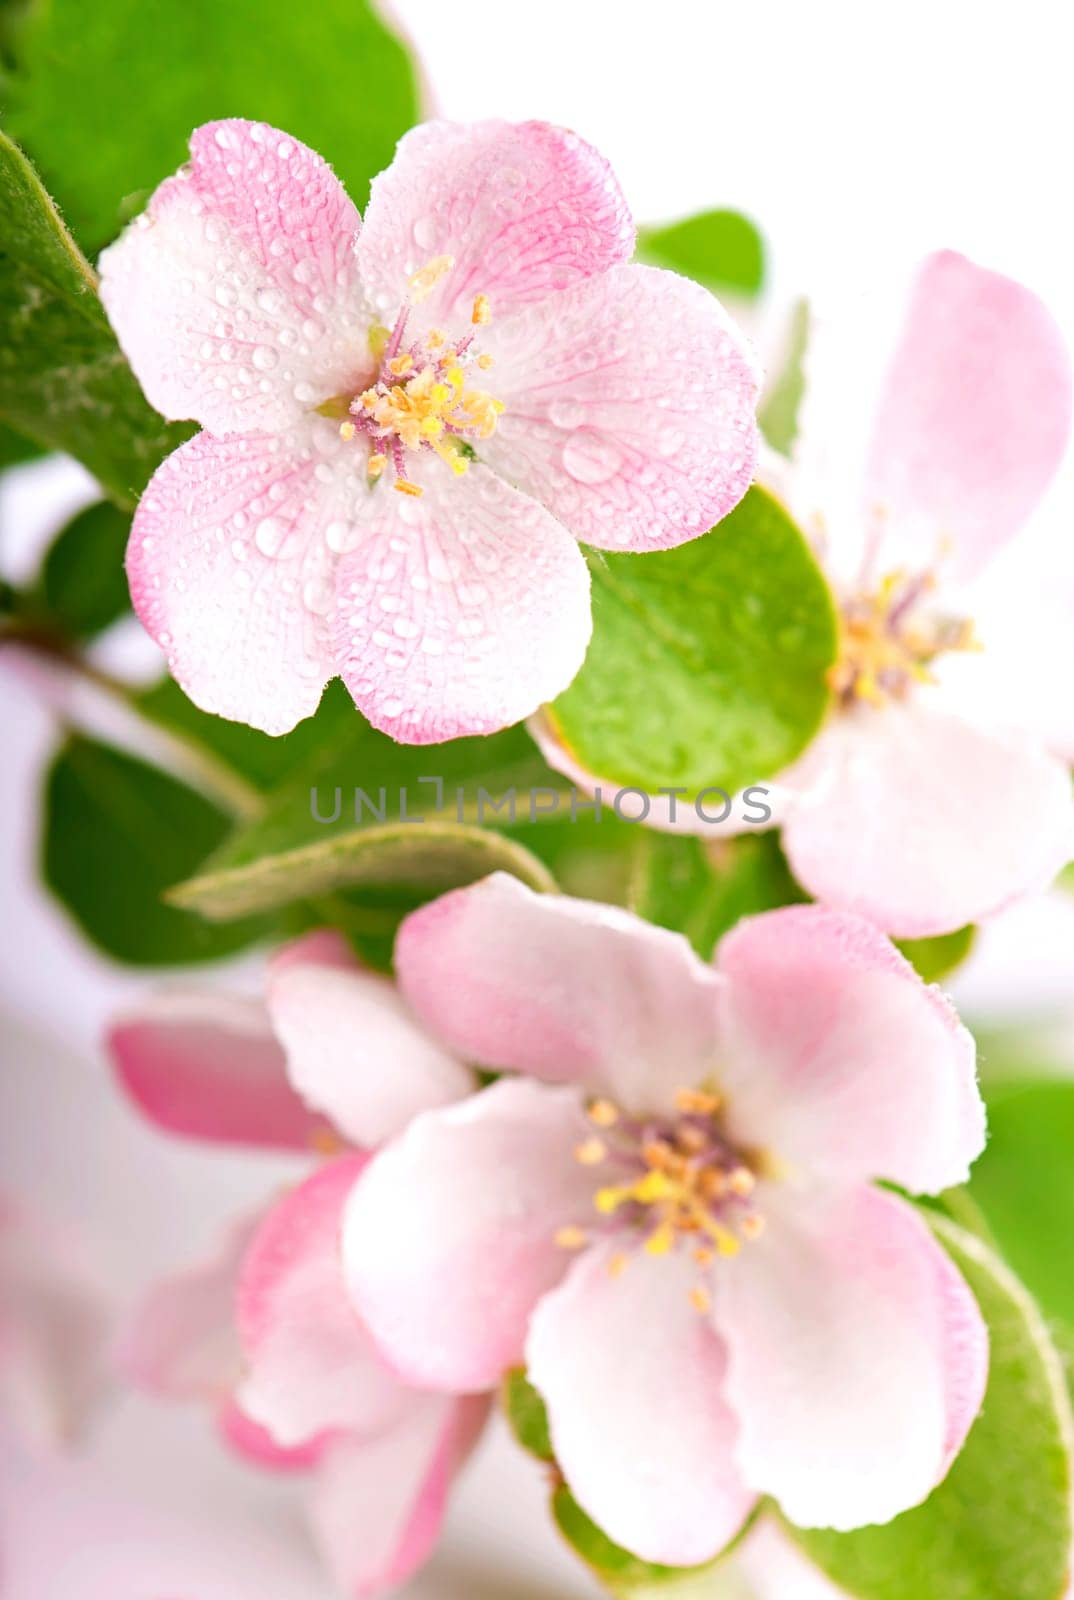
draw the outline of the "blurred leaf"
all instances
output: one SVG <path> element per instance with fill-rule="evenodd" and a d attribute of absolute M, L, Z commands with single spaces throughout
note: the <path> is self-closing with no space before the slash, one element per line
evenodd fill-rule
<path fill-rule="evenodd" d="M 836 1582 L 861 1600 L 1059 1600 L 1066 1592 L 1070 1554 L 1070 1415 L 1060 1364 L 1038 1310 L 1017 1280 L 983 1242 L 930 1212 L 929 1223 L 966 1278 L 988 1323 L 991 1346 L 989 1381 L 984 1406 L 947 1478 L 924 1504 L 883 1525 L 841 1534 L 825 1530 L 790 1530 L 809 1556 Z"/>
<path fill-rule="evenodd" d="M 147 193 L 186 160 L 189 133 L 204 121 L 233 116 L 265 120 L 309 144 L 330 160 L 358 206 L 365 205 L 370 178 L 390 162 L 397 139 L 419 116 L 415 75 L 406 52 L 366 0 L 320 0 L 313 6 L 282 0 L 117 0 L 87 6 L 82 0 L 51 0 L 39 6 L 17 40 L 17 71 L 9 87 L 8 125 L 33 156 L 82 245 L 92 256 L 109 241 Z"/>
<path fill-rule="evenodd" d="M 554 1459 L 546 1409 L 542 1397 L 529 1381 L 523 1368 L 514 1368 L 504 1376 L 501 1391 L 501 1398 L 504 1411 L 514 1436 L 523 1449 L 540 1460 L 551 1463 Z"/>
<path fill-rule="evenodd" d="M 76 735 L 68 738 L 54 759 L 46 779 L 42 868 L 46 883 L 93 944 L 117 960 L 137 966 L 173 965 L 215 960 L 249 944 L 267 931 L 262 922 L 243 922 L 215 928 L 198 917 L 163 903 L 162 895 L 169 886 L 188 875 L 223 838 L 231 820 L 196 792 L 155 768 L 107 745 Z"/>
<path fill-rule="evenodd" d="M 775 833 L 746 834 L 712 843 L 687 835 L 647 831 L 638 848 L 631 906 L 642 918 L 685 934 L 703 960 L 710 960 L 720 939 L 739 919 L 806 899 L 790 872 Z"/>
<path fill-rule="evenodd" d="M 169 427 L 147 404 L 115 340 L 98 299 L 93 273 L 78 251 L 36 175 L 18 148 L 0 133 L 0 417 L 41 444 L 68 452 L 84 463 L 116 503 L 130 507 L 162 456 L 190 432 L 187 427 Z"/>
<path fill-rule="evenodd" d="M 810 310 L 808 302 L 803 299 L 796 302 L 792 310 L 781 367 L 762 397 L 757 419 L 765 439 L 774 450 L 789 457 L 797 436 L 799 413 L 805 390 L 804 364 L 810 329 Z"/>
<path fill-rule="evenodd" d="M 0 422 L 0 471 L 38 457 L 44 453 L 43 447 Z"/>
<path fill-rule="evenodd" d="M 647 1600 L 651 1596 L 666 1600 L 722 1600 L 725 1594 L 723 1564 L 725 1557 L 736 1548 L 752 1523 L 752 1517 L 716 1561 L 694 1568 L 674 1567 L 645 1562 L 611 1541 L 577 1504 L 566 1484 L 553 1490 L 552 1511 L 557 1526 L 567 1541 L 611 1594 L 635 1600 Z"/>
<path fill-rule="evenodd" d="M 569 749 L 586 769 L 611 784 L 639 787 L 651 794 L 663 787 L 681 788 L 691 797 L 713 785 L 733 793 L 780 770 L 798 755 L 819 727 L 830 698 L 825 676 L 836 655 L 836 621 L 830 591 L 802 535 L 782 506 L 756 486 L 733 512 L 706 535 L 670 551 L 637 555 L 592 556 L 594 634 L 583 668 L 549 713 Z"/>
<path fill-rule="evenodd" d="M 1074 1082 L 1044 1079 L 986 1085 L 990 1132 L 987 1148 L 974 1167 L 968 1187 L 970 1196 L 979 1206 L 1003 1254 L 1039 1302 L 1047 1317 L 1058 1318 L 1074 1334 L 1074 1273 L 1071 1269 L 1070 1249 L 1074 1231 Z"/>
<path fill-rule="evenodd" d="M 39 581 L 37 598 L 50 622 L 67 638 L 88 638 L 102 631 L 131 608 L 123 558 L 130 529 L 130 516 L 104 500 L 81 511 L 61 530 L 46 554 Z"/>
<path fill-rule="evenodd" d="M 967 925 L 950 933 L 917 939 L 895 940 L 896 944 L 926 982 L 931 983 L 938 982 L 955 971 L 970 954 L 976 938 L 976 926 Z"/>
<path fill-rule="evenodd" d="M 747 217 L 733 210 L 712 210 L 664 226 L 640 228 L 638 232 L 637 257 L 648 264 L 673 270 L 692 278 L 718 295 L 730 291 L 752 299 L 760 293 L 765 275 L 765 252 L 763 239 L 755 224 Z"/>

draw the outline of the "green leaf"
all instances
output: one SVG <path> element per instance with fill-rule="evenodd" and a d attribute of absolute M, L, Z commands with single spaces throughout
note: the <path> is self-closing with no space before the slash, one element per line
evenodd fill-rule
<path fill-rule="evenodd" d="M 302 140 L 329 159 L 359 207 L 365 204 L 370 178 L 390 162 L 397 139 L 419 116 L 414 70 L 401 43 L 385 26 L 368 0 L 318 0 L 317 5 L 296 5 L 293 0 L 115 0 L 86 6 L 82 0 L 47 0 L 20 31 L 16 52 L 17 70 L 9 87 L 9 125 L 33 156 L 80 242 L 91 255 L 108 242 L 158 183 L 186 161 L 189 132 L 204 121 L 233 116 L 264 120 Z"/>
<path fill-rule="evenodd" d="M 935 983 L 946 977 L 958 968 L 971 952 L 976 938 L 975 925 L 967 925 L 950 933 L 917 939 L 895 940 L 896 944 L 926 982 Z"/>
<path fill-rule="evenodd" d="M 790 456 L 797 435 L 799 413 L 805 390 L 805 373 L 804 366 L 811 324 L 810 308 L 806 300 L 798 300 L 792 309 L 781 367 L 763 395 L 758 414 L 759 425 L 768 444 L 779 453 Z"/>
<path fill-rule="evenodd" d="M 760 293 L 765 275 L 765 252 L 763 239 L 755 224 L 747 217 L 733 210 L 711 210 L 665 226 L 639 228 L 637 246 L 638 259 L 648 264 L 671 269 L 694 279 L 717 294 L 730 291 L 752 299 Z"/>
<path fill-rule="evenodd" d="M 39 457 L 43 452 L 41 446 L 0 422 L 0 473 L 8 468 Z"/>
<path fill-rule="evenodd" d="M 88 638 L 100 633 L 130 608 L 129 593 L 123 564 L 131 517 L 104 500 L 81 511 L 61 530 L 45 556 L 36 597 L 49 623 L 67 638 Z"/>
<path fill-rule="evenodd" d="M 192 789 L 155 768 L 105 744 L 76 735 L 68 738 L 54 759 L 46 779 L 42 869 L 46 883 L 92 943 L 114 959 L 138 966 L 173 965 L 215 960 L 252 942 L 267 931 L 263 922 L 236 922 L 220 928 L 162 902 L 165 889 L 190 873 L 219 842 L 229 827 L 229 818 Z"/>
<path fill-rule="evenodd" d="M 928 1220 L 973 1289 L 989 1328 L 991 1349 L 989 1381 L 983 1409 L 950 1473 L 926 1503 L 885 1525 L 843 1534 L 822 1530 L 791 1530 L 806 1552 L 832 1579 L 860 1600 L 1058 1600 L 1065 1594 L 1070 1556 L 1071 1446 L 1069 1409 L 1060 1364 L 1038 1310 L 1018 1281 L 981 1241 L 932 1213 Z"/>
<path fill-rule="evenodd" d="M 647 830 L 637 846 L 631 908 L 649 921 L 685 934 L 703 960 L 710 959 L 720 938 L 743 917 L 802 901 L 805 897 L 789 871 L 775 833 L 760 833 L 711 842 L 695 837 Z"/>
<path fill-rule="evenodd" d="M 726 1600 L 724 1561 L 737 1547 L 751 1526 L 753 1519 L 749 1518 L 726 1550 L 713 1562 L 694 1568 L 674 1567 L 645 1562 L 611 1541 L 577 1504 L 566 1485 L 560 1485 L 552 1493 L 552 1513 L 557 1526 L 566 1540 L 611 1594 L 635 1600 L 705 1600 Z"/>
<path fill-rule="evenodd" d="M 38 443 L 76 456 L 98 479 L 111 498 L 129 509 L 163 455 L 189 434 L 189 428 L 169 426 L 148 406 L 110 329 L 97 296 L 94 275 L 67 232 L 53 204 L 23 153 L 0 133 L 0 418 Z M 77 136 L 73 146 L 86 150 L 85 136 Z"/>
<path fill-rule="evenodd" d="M 1074 1082 L 1046 1078 L 986 1085 L 989 1119 L 989 1142 L 974 1168 L 968 1188 L 1004 1255 L 1038 1300 L 1047 1317 L 1060 1319 L 1068 1330 L 1074 1331 L 1074 1275 L 1070 1267 L 1070 1247 L 1074 1232 Z"/>
<path fill-rule="evenodd" d="M 775 499 L 755 486 L 732 513 L 707 534 L 674 550 L 640 556 L 616 554 L 592 557 L 594 634 L 583 668 L 549 713 L 569 748 L 584 767 L 607 782 L 654 792 L 662 787 L 679 787 L 692 796 L 712 785 L 733 792 L 771 776 L 797 756 L 818 729 L 831 697 L 824 677 L 836 657 L 836 620 L 830 591 L 799 529 Z M 705 805 L 716 813 L 724 802 L 712 796 Z"/>
<path fill-rule="evenodd" d="M 552 1462 L 554 1458 L 546 1409 L 542 1397 L 529 1381 L 523 1368 L 514 1368 L 504 1376 L 501 1391 L 501 1402 L 510 1427 L 517 1441 L 528 1453 L 545 1462 Z"/>

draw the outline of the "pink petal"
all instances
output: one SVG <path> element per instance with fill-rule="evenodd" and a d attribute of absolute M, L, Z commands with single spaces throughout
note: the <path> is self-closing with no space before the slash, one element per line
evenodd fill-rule
<path fill-rule="evenodd" d="M 147 209 L 100 258 L 101 295 L 121 344 L 152 405 L 170 418 L 194 418 L 216 433 L 285 428 L 322 400 L 355 389 L 370 367 L 367 327 L 353 246 L 360 224 L 359 215 L 325 162 L 301 143 L 267 125 L 233 119 L 201 126 L 191 135 L 191 163 L 157 189 Z"/>
<path fill-rule="evenodd" d="M 477 464 L 461 479 L 432 457 L 420 463 L 413 456 L 407 468 L 410 479 L 425 488 L 421 499 L 393 491 L 385 481 L 371 497 L 360 544 L 343 558 L 338 573 L 335 639 L 340 671 L 357 704 L 375 726 L 402 742 L 420 744 L 497 730 L 521 719 L 567 686 L 581 666 L 591 631 L 588 568 L 570 535 L 540 506 Z"/>
<path fill-rule="evenodd" d="M 1071 381 L 1069 358 L 1058 328 L 1039 298 L 1019 284 L 948 251 L 929 256 L 919 272 L 877 414 L 869 456 L 867 495 L 885 506 L 901 542 L 915 540 L 926 559 L 933 559 L 944 542 L 952 542 L 952 567 L 963 577 L 978 569 L 1028 518 L 1064 455 L 1070 429 Z"/>
<path fill-rule="evenodd" d="M 787 777 L 802 792 L 784 826 L 783 843 L 794 875 L 814 897 L 859 913 L 898 937 L 915 937 L 947 932 L 1000 911 L 1019 898 L 1044 890 L 1074 851 L 1074 804 L 1068 771 L 1020 732 L 985 729 L 947 711 L 938 697 L 925 693 L 903 704 L 861 708 L 834 718 Z"/>
<path fill-rule="evenodd" d="M 574 1159 L 573 1150 L 589 1131 L 577 1094 L 571 1090 L 506 1079 L 456 1105 L 419 1116 L 403 1136 L 373 1159 L 348 1203 L 343 1238 L 346 1278 L 354 1302 L 392 1366 L 417 1385 L 466 1392 L 489 1387 L 521 1359 L 530 1312 L 540 1296 L 557 1283 L 570 1261 L 555 1239 L 557 1229 L 592 1216 L 593 1194 L 601 1179 Z"/>
<path fill-rule="evenodd" d="M 981 1405 L 987 1373 L 987 1334 L 978 1309 L 964 1282 L 913 1207 L 892 1195 L 864 1187 L 826 1190 L 765 1185 L 757 1201 L 770 1226 L 720 1270 L 713 1317 L 730 1353 L 725 1389 L 741 1426 L 735 1455 L 743 1476 L 758 1492 L 773 1495 L 793 1523 L 845 1529 L 887 1520 L 925 1499 L 951 1466 Z"/>
<path fill-rule="evenodd" d="M 816 906 L 794 906 L 744 920 L 722 940 L 716 960 L 725 979 L 726 1050 L 720 1075 L 728 1094 L 728 1116 L 747 1143 L 760 1142 L 782 1163 L 841 1180 L 884 1178 L 918 1192 L 934 1192 L 964 1182 L 985 1141 L 985 1112 L 976 1086 L 974 1041 L 940 991 L 926 986 L 912 967 L 876 927 L 856 916 Z"/>
<path fill-rule="evenodd" d="M 698 1080 L 714 1067 L 718 1045 L 719 978 L 696 957 L 684 937 L 653 926 L 616 907 L 564 897 L 538 895 L 507 874 L 500 873 L 427 904 L 404 921 L 396 941 L 396 964 L 401 991 L 426 1025 L 460 1055 L 484 1065 L 519 1070 L 550 1081 L 581 1081 L 591 1088 L 611 1093 L 636 1110 L 657 1110 L 669 1104 L 676 1088 Z"/>
<path fill-rule="evenodd" d="M 428 1558 L 438 1538 L 452 1482 L 465 1460 L 487 1416 L 487 1401 L 474 1397 L 457 1400 L 428 1395 L 404 1422 L 371 1439 L 340 1438 L 329 1447 L 318 1470 L 309 1510 L 314 1537 L 322 1558 L 340 1593 L 354 1598 L 376 1594 L 404 1583 Z"/>
<path fill-rule="evenodd" d="M 239 1377 L 242 1363 L 235 1318 L 235 1298 L 240 1266 L 260 1220 L 252 1217 L 232 1226 L 213 1258 L 158 1281 L 141 1300 L 123 1334 L 117 1357 L 125 1376 L 138 1387 L 176 1401 L 204 1401 L 218 1406 L 227 1402 Z"/>
<path fill-rule="evenodd" d="M 749 1600 L 807 1600 L 847 1600 L 845 1591 L 838 1589 L 803 1556 L 774 1518 L 765 1516 L 759 1519 L 734 1555 L 733 1568 L 736 1575 L 741 1575 L 747 1583 Z"/>
<path fill-rule="evenodd" d="M 305 1150 L 312 1147 L 325 1124 L 305 1107 L 288 1082 L 284 1053 L 273 1033 L 262 1002 L 223 992 L 179 988 L 157 992 L 110 1026 L 105 1043 L 121 1083 L 145 1117 L 167 1132 L 210 1142 Z"/>
<path fill-rule="evenodd" d="M 400 1132 L 419 1111 L 457 1100 L 474 1088 L 474 1075 L 417 1024 L 391 981 L 375 973 L 292 957 L 273 970 L 268 989 L 268 1012 L 287 1055 L 288 1078 L 306 1103 L 321 1109 L 344 1136 L 357 1145 L 371 1148 Z"/>
<path fill-rule="evenodd" d="M 649 550 L 673 547 L 708 530 L 739 502 L 752 480 L 757 457 L 756 403 L 761 375 L 744 337 L 711 294 L 675 273 L 634 265 L 617 267 L 491 328 L 485 343 L 497 360 L 488 384 L 506 408 L 494 435 L 482 445 L 481 456 L 509 481 L 542 502 L 582 541 L 610 549 Z"/>
<path fill-rule="evenodd" d="M 626 203 L 606 160 L 574 133 L 539 122 L 517 124 L 492 121 L 464 125 L 433 121 L 411 131 L 401 140 L 392 166 L 375 179 L 357 252 L 366 289 L 390 322 L 408 293 L 408 278 L 418 268 L 444 255 L 455 263 L 420 307 L 420 317 L 431 325 L 463 316 L 468 324 L 473 300 L 479 292 L 490 297 L 494 320 L 631 258 L 635 231 Z"/>
<path fill-rule="evenodd" d="M 338 672 L 331 644 L 332 581 L 338 547 L 368 496 L 333 423 L 318 417 L 283 435 L 216 438 L 202 432 L 168 457 L 148 484 L 135 517 L 126 559 L 132 602 L 145 628 L 166 653 L 173 674 L 198 707 L 278 735 L 315 711 L 326 681 Z"/>
<path fill-rule="evenodd" d="M 301 1444 L 288 1448 L 281 1447 L 265 1429 L 246 1415 L 233 1400 L 228 1400 L 217 1415 L 217 1424 L 221 1435 L 228 1446 L 246 1461 L 263 1469 L 279 1473 L 305 1472 L 317 1465 L 337 1435 L 331 1432 L 317 1435 Z"/>
<path fill-rule="evenodd" d="M 238 1329 L 248 1371 L 235 1396 L 240 1408 L 284 1447 L 299 1445 L 331 1429 L 377 1432 L 406 1417 L 416 1399 L 387 1369 L 347 1300 L 342 1274 L 341 1229 L 344 1206 L 364 1164 L 364 1157 L 350 1155 L 329 1164 L 288 1194 L 268 1213 L 243 1262 L 237 1302 Z"/>
<path fill-rule="evenodd" d="M 711 1559 L 734 1538 L 756 1497 L 742 1483 L 732 1458 L 736 1421 L 721 1392 L 726 1359 L 720 1339 L 689 1299 L 698 1274 L 685 1253 L 661 1257 L 633 1255 L 618 1276 L 611 1271 L 615 1243 L 586 1251 L 558 1289 L 545 1297 L 533 1316 L 526 1354 L 529 1376 L 546 1401 L 556 1457 L 578 1502 L 611 1538 L 646 1560 L 688 1566 Z"/>

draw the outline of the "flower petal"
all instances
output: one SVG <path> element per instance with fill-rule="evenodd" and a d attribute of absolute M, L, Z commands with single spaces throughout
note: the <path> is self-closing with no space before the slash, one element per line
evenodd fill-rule
<path fill-rule="evenodd" d="M 367 496 L 362 480 L 330 421 L 318 417 L 284 435 L 220 438 L 202 432 L 167 458 L 148 485 L 135 517 L 126 560 L 132 601 L 145 628 L 166 653 L 173 674 L 198 707 L 278 735 L 315 711 L 325 684 L 338 671 L 331 648 L 332 573 L 337 558 L 328 542 L 341 530 L 347 535 Z"/>
<path fill-rule="evenodd" d="M 554 1240 L 558 1227 L 587 1220 L 600 1177 L 574 1160 L 573 1151 L 588 1130 L 578 1096 L 571 1090 L 506 1079 L 452 1107 L 420 1115 L 401 1138 L 374 1157 L 348 1203 L 343 1236 L 345 1271 L 352 1299 L 393 1367 L 416 1384 L 464 1392 L 488 1387 L 521 1358 L 530 1311 L 563 1274 L 570 1258 Z"/>
<path fill-rule="evenodd" d="M 406 918 L 396 941 L 396 965 L 400 987 L 415 1012 L 436 1035 L 463 1056 L 489 1066 L 515 1069 L 551 1081 L 577 1081 L 611 1094 L 636 1110 L 658 1110 L 669 1104 L 676 1088 L 698 1081 L 715 1065 L 718 1048 L 718 998 L 721 980 L 697 958 L 683 936 L 653 926 L 616 907 L 559 896 L 537 894 L 508 875 L 499 873 L 428 904 Z"/>
<path fill-rule="evenodd" d="M 807 1190 L 769 1185 L 758 1200 L 770 1226 L 720 1269 L 713 1317 L 730 1353 L 724 1388 L 741 1425 L 736 1454 L 744 1479 L 759 1492 L 773 1495 L 793 1523 L 844 1530 L 889 1519 L 925 1499 L 951 1466 L 981 1405 L 987 1373 L 987 1334 L 977 1306 L 960 1275 L 912 1206 L 892 1195 L 867 1188 Z"/>
<path fill-rule="evenodd" d="M 296 1446 L 329 1430 L 380 1431 L 407 1416 L 416 1403 L 415 1396 L 387 1369 L 347 1299 L 342 1274 L 340 1231 L 344 1205 L 364 1165 L 364 1157 L 349 1155 L 326 1166 L 284 1197 L 264 1220 L 243 1262 L 237 1301 L 238 1329 L 248 1373 L 235 1394 L 239 1407 L 284 1447 Z"/>
<path fill-rule="evenodd" d="M 306 1103 L 324 1112 L 339 1131 L 358 1146 L 373 1147 L 401 1132 L 417 1112 L 457 1100 L 474 1088 L 474 1075 L 417 1024 L 390 979 L 358 968 L 291 958 L 271 972 L 267 998 L 270 1017 L 286 1053 L 289 1080 Z"/>
<path fill-rule="evenodd" d="M 492 437 L 482 445 L 481 456 L 507 480 L 544 503 L 583 542 L 611 549 L 649 550 L 673 547 L 706 532 L 739 502 L 751 482 L 757 458 L 756 406 L 760 371 L 744 337 L 711 293 L 672 272 L 634 265 L 617 267 L 490 329 L 485 344 L 496 357 L 490 385 L 506 408 Z"/>
<path fill-rule="evenodd" d="M 545 1297 L 533 1315 L 526 1351 L 528 1374 L 546 1401 L 555 1456 L 578 1503 L 611 1538 L 647 1561 L 693 1565 L 712 1558 L 734 1538 L 756 1498 L 741 1481 L 732 1456 L 737 1423 L 721 1391 L 726 1358 L 720 1339 L 689 1299 L 698 1274 L 686 1254 L 630 1257 L 624 1270 L 614 1273 L 615 1243 L 584 1252 L 560 1287 Z"/>
<path fill-rule="evenodd" d="M 984 1145 L 986 1118 L 976 1083 L 974 1041 L 940 991 L 926 986 L 909 963 L 874 925 L 852 915 L 817 906 L 794 906 L 746 919 L 722 940 L 716 959 L 726 981 L 724 1008 L 726 1054 L 721 1076 L 729 1094 L 728 1112 L 736 1132 L 748 1142 L 762 1141 L 779 1160 L 836 1179 L 886 1178 L 917 1192 L 934 1192 L 963 1182 Z"/>
<path fill-rule="evenodd" d="M 1019 898 L 1044 890 L 1074 851 L 1074 801 L 1067 769 L 1019 732 L 986 729 L 947 711 L 941 699 L 925 693 L 905 703 L 862 708 L 835 717 L 785 779 L 801 792 L 785 824 L 782 839 L 794 875 L 814 897 L 865 916 L 896 936 L 915 937 L 947 932 L 1000 911 Z"/>
<path fill-rule="evenodd" d="M 581 666 L 591 631 L 588 568 L 570 535 L 538 504 L 475 464 L 464 478 L 456 478 L 437 460 L 407 466 L 411 478 L 425 489 L 421 499 L 391 491 L 386 483 L 377 491 L 363 528 L 362 542 L 343 558 L 338 572 L 336 638 L 340 672 L 359 707 L 375 726 L 401 742 L 419 744 L 493 731 L 517 722 L 565 688 Z"/>
<path fill-rule="evenodd" d="M 287 427 L 313 405 L 341 392 L 353 392 L 370 368 L 367 330 L 353 245 L 360 225 L 359 215 L 325 162 L 306 146 L 265 124 L 233 119 L 200 126 L 190 137 L 191 163 L 156 189 L 147 209 L 100 258 L 101 295 L 122 347 L 151 403 L 168 418 L 194 418 L 216 433 Z"/>
<path fill-rule="evenodd" d="M 483 1398 L 469 1397 L 459 1400 L 425 1394 L 406 1421 L 371 1439 L 340 1438 L 329 1445 L 319 1466 L 309 1506 L 310 1519 L 317 1548 L 340 1593 L 353 1598 L 376 1594 L 404 1583 L 427 1559 L 438 1537 L 453 1480 L 468 1455 L 485 1420 L 489 1406 Z"/>
<path fill-rule="evenodd" d="M 626 202 L 606 160 L 575 133 L 540 122 L 486 121 L 467 125 L 431 121 L 404 135 L 391 166 L 374 181 L 357 252 L 366 289 L 390 321 L 407 295 L 410 275 L 427 263 L 447 255 L 455 262 L 420 307 L 420 316 L 431 324 L 463 316 L 468 324 L 476 294 L 487 294 L 495 320 L 631 257 L 635 232 Z"/>
<path fill-rule="evenodd" d="M 761 1600 L 830 1600 L 847 1600 L 846 1592 L 836 1587 L 803 1555 L 774 1517 L 761 1516 L 734 1554 L 733 1569 L 736 1576 L 741 1576 L 748 1587 L 741 1600 Z"/>
<path fill-rule="evenodd" d="M 209 1260 L 160 1280 L 143 1296 L 123 1334 L 118 1353 L 119 1364 L 126 1377 L 139 1388 L 178 1401 L 200 1400 L 224 1407 L 240 1375 L 242 1362 L 235 1320 L 235 1299 L 240 1267 L 260 1219 L 244 1219 L 230 1229 L 217 1253 Z"/>
<path fill-rule="evenodd" d="M 171 1134 L 214 1142 L 303 1150 L 312 1147 L 324 1122 L 307 1109 L 288 1083 L 284 1053 L 273 1034 L 262 1002 L 225 992 L 178 988 L 155 993 L 110 1026 L 105 1040 L 119 1080 L 145 1117 Z"/>
<path fill-rule="evenodd" d="M 1071 366 L 1059 329 L 1040 300 L 1022 285 L 948 250 L 927 257 L 918 275 L 878 409 L 868 459 L 866 494 L 884 507 L 902 545 L 913 540 L 927 560 L 935 557 L 943 543 L 951 542 L 951 569 L 961 578 L 973 574 L 1026 521 L 1062 459 L 1071 429 Z"/>

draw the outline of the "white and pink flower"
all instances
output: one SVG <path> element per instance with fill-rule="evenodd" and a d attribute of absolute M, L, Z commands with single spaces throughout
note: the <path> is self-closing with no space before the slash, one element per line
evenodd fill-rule
<path fill-rule="evenodd" d="M 869 297 L 814 327 L 807 353 L 806 392 L 793 464 L 771 464 L 772 482 L 813 540 L 832 584 L 841 620 L 841 652 L 832 676 L 833 706 L 824 727 L 794 766 L 768 778 L 769 801 L 794 875 L 815 898 L 865 916 L 898 937 L 936 935 L 994 914 L 1022 896 L 1042 891 L 1074 852 L 1074 727 L 1063 669 L 1072 619 L 1067 585 L 1057 606 L 1041 573 L 1017 642 L 1008 621 L 988 614 L 984 571 L 1033 512 L 1065 452 L 1070 431 L 1071 381 L 1068 354 L 1049 312 L 1029 290 L 950 251 L 926 258 L 906 297 Z M 702 833 L 743 831 L 731 818 L 714 830 L 687 803 L 670 810 L 658 797 L 648 813 L 651 824 Z M 533 729 L 551 764 L 591 789 L 596 783 L 559 739 L 553 724 L 540 718 Z M 1018 658 L 1032 654 L 1032 673 Z"/>
<path fill-rule="evenodd" d="M 971 1294 L 917 1210 L 873 1180 L 928 1194 L 963 1181 L 985 1138 L 971 1039 L 942 995 L 924 984 L 884 936 L 861 918 L 816 907 L 793 907 L 745 921 L 721 943 L 715 969 L 699 961 L 683 938 L 611 907 L 534 893 L 501 874 L 421 908 L 403 923 L 396 950 L 400 987 L 417 1017 L 456 1055 L 517 1073 L 462 1101 L 421 1115 L 363 1171 L 345 1212 L 344 1265 L 353 1302 L 391 1365 L 413 1382 L 457 1394 L 481 1391 L 522 1361 L 547 1405 L 556 1457 L 579 1503 L 612 1538 L 648 1560 L 688 1565 L 711 1558 L 734 1536 L 760 1495 L 771 1495 L 796 1522 L 844 1529 L 886 1520 L 924 1499 L 947 1472 L 980 1406 L 987 1372 L 986 1330 Z"/>
<path fill-rule="evenodd" d="M 340 1247 L 342 1209 L 369 1156 L 345 1142 L 370 1146 L 402 1128 L 420 1108 L 446 1104 L 474 1087 L 471 1073 L 420 1029 L 388 980 L 359 969 L 340 939 L 319 933 L 280 953 L 270 971 L 266 1003 L 193 990 L 165 992 L 111 1027 L 108 1045 L 122 1082 L 149 1118 L 172 1134 L 256 1147 L 317 1151 L 332 1158 L 263 1213 L 235 1224 L 212 1260 L 162 1280 L 148 1293 L 126 1332 L 121 1357 L 126 1375 L 151 1393 L 210 1406 L 230 1447 L 265 1469 L 310 1473 L 309 1520 L 315 1544 L 341 1592 L 359 1597 L 402 1583 L 428 1557 L 439 1532 L 452 1482 L 476 1441 L 488 1411 L 487 1396 L 419 1392 L 387 1366 L 346 1296 Z"/>
<path fill-rule="evenodd" d="M 675 274 L 630 264 L 634 224 L 608 164 L 576 134 L 541 123 L 426 124 L 404 137 L 392 167 L 375 181 L 364 223 L 323 159 L 267 125 L 230 119 L 195 130 L 190 164 L 156 190 L 147 211 L 101 258 L 101 294 L 120 341 L 151 402 L 168 418 L 194 418 L 206 429 L 165 461 L 142 496 L 127 563 L 134 606 L 190 697 L 202 708 L 280 734 L 314 711 L 327 681 L 339 674 L 370 721 L 399 740 L 421 744 L 515 723 L 566 686 L 581 665 L 591 629 L 588 572 L 576 541 L 622 550 L 663 549 L 700 535 L 740 500 L 755 469 L 757 369 L 742 337 L 711 294 Z"/>

